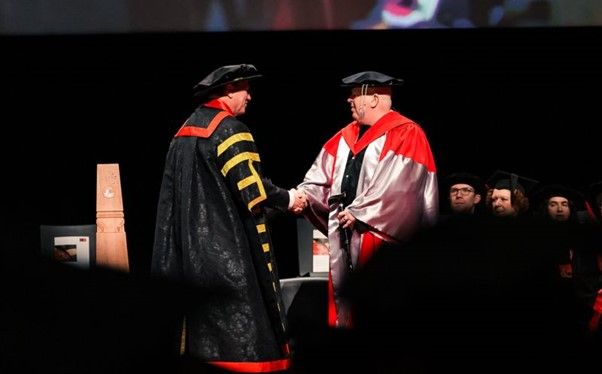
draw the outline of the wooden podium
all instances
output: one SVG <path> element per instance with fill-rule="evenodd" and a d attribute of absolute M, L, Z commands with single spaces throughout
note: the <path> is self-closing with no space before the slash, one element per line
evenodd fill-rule
<path fill-rule="evenodd" d="M 100 267 L 104 267 L 127 272 L 129 271 L 129 266 L 125 228 L 125 224 L 119 168 L 119 164 L 97 164 L 97 171 L 96 225 L 97 229 L 96 236 L 96 265 Z"/>

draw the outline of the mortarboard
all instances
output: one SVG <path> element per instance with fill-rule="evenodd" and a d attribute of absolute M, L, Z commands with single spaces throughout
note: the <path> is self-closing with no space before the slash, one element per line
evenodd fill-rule
<path fill-rule="evenodd" d="M 545 201 L 553 197 L 563 197 L 570 201 L 574 205 L 579 209 L 584 209 L 585 197 L 580 191 L 563 185 L 553 184 L 542 186 L 533 193 L 534 200 L 541 204 Z"/>
<path fill-rule="evenodd" d="M 195 97 L 200 98 L 204 98 L 217 89 L 231 83 L 242 80 L 248 80 L 260 77 L 262 76 L 254 66 L 250 64 L 238 64 L 236 65 L 229 65 L 218 68 L 210 73 L 197 84 L 193 88 Z"/>
<path fill-rule="evenodd" d="M 489 188 L 502 189 L 506 189 L 512 192 L 518 190 L 522 191 L 526 196 L 536 187 L 539 182 L 536 180 L 515 174 L 500 170 L 496 170 L 493 174 L 487 181 L 486 183 Z"/>
<path fill-rule="evenodd" d="M 464 172 L 457 172 L 449 175 L 444 179 L 445 183 L 448 188 L 456 184 L 465 184 L 469 185 L 474 188 L 476 193 L 483 196 L 485 192 L 485 185 L 481 178 L 475 174 Z"/>
<path fill-rule="evenodd" d="M 395 78 L 385 74 L 379 72 L 373 71 L 364 71 L 349 76 L 342 79 L 341 87 L 352 87 L 366 85 L 369 87 L 391 86 L 395 86 L 403 84 L 403 79 Z"/>

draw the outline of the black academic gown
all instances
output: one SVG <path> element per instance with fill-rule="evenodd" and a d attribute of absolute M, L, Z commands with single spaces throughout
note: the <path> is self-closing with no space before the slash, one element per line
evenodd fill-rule
<path fill-rule="evenodd" d="M 187 355 L 237 371 L 272 371 L 289 367 L 286 324 L 274 254 L 264 211 L 264 204 L 286 210 L 289 200 L 287 191 L 275 186 L 267 179 L 262 177 L 259 154 L 247 126 L 228 113 L 227 107 L 214 100 L 209 106 L 201 106 L 194 112 L 171 142 L 167 157 L 158 206 L 152 266 L 153 274 L 194 285 L 196 295 L 186 312 L 185 329 L 185 351 Z"/>
<path fill-rule="evenodd" d="M 360 338 L 347 344 L 355 349 L 359 346 L 380 365 L 400 368 L 397 372 L 413 371 L 437 373 L 456 368 L 464 373 L 500 373 L 568 370 L 575 373 L 589 361 L 587 351 L 579 349 L 586 346 L 579 339 L 580 333 L 573 317 L 572 295 L 560 281 L 554 256 L 545 239 L 548 232 L 525 218 L 498 218 L 483 216 L 455 216 L 431 229 L 419 233 L 402 246 L 382 247 L 368 264 L 350 279 L 347 292 L 356 312 L 356 325 Z M 419 366 L 419 370 L 412 369 L 411 365 Z M 363 356 L 362 361 L 372 362 Z"/>

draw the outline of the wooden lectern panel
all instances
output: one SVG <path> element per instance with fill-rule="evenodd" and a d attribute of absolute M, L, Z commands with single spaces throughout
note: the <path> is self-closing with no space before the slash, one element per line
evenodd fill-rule
<path fill-rule="evenodd" d="M 119 168 L 119 164 L 97 164 L 97 179 L 96 218 L 97 229 L 96 238 L 96 265 L 98 266 L 111 268 L 127 272 L 129 267 L 122 197 Z"/>

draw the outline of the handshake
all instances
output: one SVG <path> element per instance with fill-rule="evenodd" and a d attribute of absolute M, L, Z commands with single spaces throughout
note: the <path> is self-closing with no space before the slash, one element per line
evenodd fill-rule
<path fill-rule="evenodd" d="M 291 206 L 289 203 L 289 211 L 293 212 L 295 214 L 299 214 L 307 207 L 309 203 L 308 202 L 306 193 L 302 190 L 292 189 L 291 192 L 292 192 L 291 197 L 291 199 L 294 195 L 294 200 Z"/>

